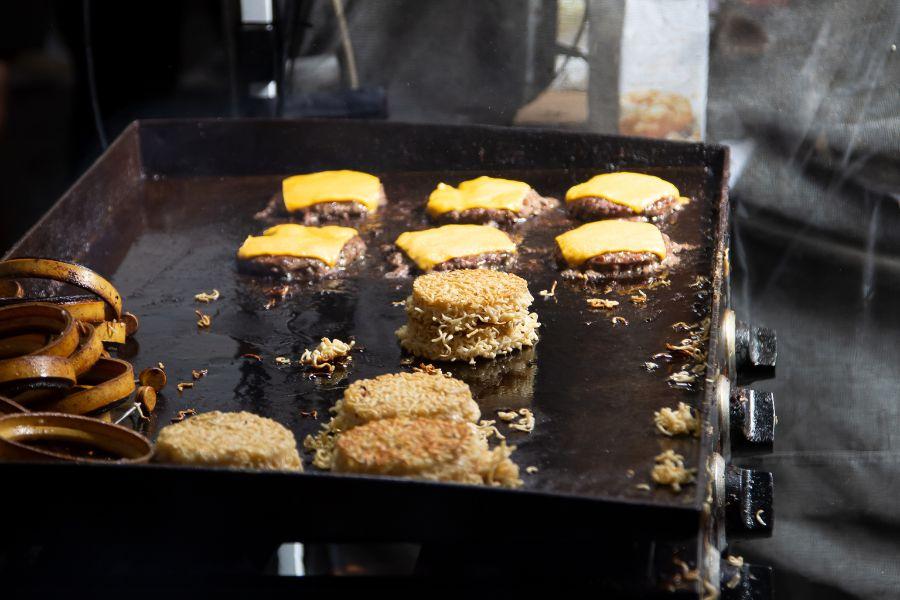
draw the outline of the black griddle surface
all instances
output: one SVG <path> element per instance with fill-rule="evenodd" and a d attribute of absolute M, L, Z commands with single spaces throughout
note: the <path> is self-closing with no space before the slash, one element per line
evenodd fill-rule
<path fill-rule="evenodd" d="M 483 174 L 526 180 L 542 194 L 562 198 L 568 187 L 608 168 L 511 171 L 380 173 L 390 202 L 380 215 L 361 228 L 368 246 L 367 259 L 340 278 L 313 284 L 292 283 L 289 295 L 267 310 L 267 291 L 280 282 L 236 273 L 234 256 L 245 236 L 259 233 L 269 224 L 253 218 L 280 188 L 281 176 L 146 178 L 129 221 L 134 233 L 121 260 L 101 256 L 86 263 L 103 269 L 125 298 L 126 309 L 140 316 L 141 328 L 127 354 L 137 371 L 160 361 L 166 365 L 170 383 L 161 396 L 148 432 L 152 437 L 181 410 L 245 410 L 272 418 L 292 429 L 299 443 L 329 417 L 328 410 L 351 381 L 406 369 L 394 332 L 405 320 L 403 307 L 392 305 L 408 296 L 412 279 L 384 279 L 382 245 L 393 241 L 401 231 L 429 227 L 422 210 L 427 195 L 440 180 L 451 184 Z M 675 242 L 695 246 L 681 253 L 681 263 L 670 272 L 671 287 L 651 290 L 646 305 L 634 305 L 624 296 L 560 279 L 552 254 L 554 236 L 578 224 L 559 209 L 513 231 L 521 238 L 520 257 L 513 271 L 527 279 L 541 323 L 536 349 L 474 366 L 452 365 L 448 370 L 469 382 L 486 418 L 496 418 L 496 409 L 530 407 L 537 423 L 532 434 L 509 432 L 526 490 L 672 506 L 697 504 L 697 489 L 688 485 L 677 495 L 665 488 L 642 491 L 635 486 L 648 481 L 654 455 L 671 448 L 685 456 L 688 466 L 698 466 L 701 444 L 694 438 L 669 439 L 654 432 L 652 411 L 684 401 L 698 407 L 703 392 L 672 388 L 665 379 L 683 360 L 649 373 L 641 364 L 685 335 L 671 330 L 676 321 L 694 322 L 709 309 L 710 298 L 690 286 L 699 274 L 711 278 L 717 177 L 701 167 L 635 168 L 670 179 L 693 202 L 662 228 Z M 350 368 L 330 379 L 313 377 L 301 367 L 276 364 L 277 355 L 296 360 L 304 349 L 314 347 L 321 337 L 354 338 L 359 345 Z M 621 303 L 614 311 L 587 309 L 586 297 L 609 297 Z M 192 381 L 192 369 L 208 369 L 208 375 L 180 394 L 175 390 L 177 381 Z M 222 297 L 209 305 L 194 301 L 194 294 L 216 288 Z M 212 327 L 198 330 L 195 309 L 211 315 Z M 101 237 L 95 248 L 122 246 L 122 239 L 106 242 Z M 559 280 L 555 296 L 545 300 L 538 291 L 549 289 Z M 628 319 L 629 326 L 612 326 L 614 314 Z M 262 361 L 241 357 L 245 354 L 260 354 Z M 525 473 L 527 465 L 539 468 L 536 474 Z M 304 452 L 307 472 L 315 471 Z M 317 411 L 318 420 L 302 414 Z"/>

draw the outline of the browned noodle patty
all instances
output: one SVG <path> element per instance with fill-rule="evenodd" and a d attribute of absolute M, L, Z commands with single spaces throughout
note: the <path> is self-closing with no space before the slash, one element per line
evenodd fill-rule
<path fill-rule="evenodd" d="M 238 268 L 243 272 L 256 275 L 314 280 L 323 278 L 337 273 L 364 255 L 366 247 L 365 243 L 360 236 L 354 236 L 343 247 L 336 265 L 330 266 L 316 258 L 285 256 L 260 256 L 247 259 L 238 259 Z"/>

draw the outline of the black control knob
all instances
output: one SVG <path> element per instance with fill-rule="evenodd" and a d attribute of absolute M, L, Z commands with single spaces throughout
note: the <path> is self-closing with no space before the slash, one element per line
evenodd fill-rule
<path fill-rule="evenodd" d="M 774 521 L 773 504 L 774 486 L 772 473 L 729 466 L 725 470 L 725 515 L 728 538 L 766 537 L 771 535 Z"/>
<path fill-rule="evenodd" d="M 755 565 L 743 562 L 743 559 L 737 559 L 729 556 L 729 558 L 721 561 L 720 573 L 721 587 L 721 600 L 769 600 L 773 597 L 772 574 L 772 568 L 767 566 Z"/>
<path fill-rule="evenodd" d="M 735 363 L 738 383 L 747 383 L 752 381 L 774 377 L 777 354 L 777 343 L 775 330 L 769 328 L 752 326 L 738 320 L 735 326 Z"/>
<path fill-rule="evenodd" d="M 775 430 L 775 409 L 774 394 L 770 392 L 762 392 L 747 388 L 734 388 L 731 394 L 729 410 L 730 414 L 731 440 L 733 447 L 759 448 L 764 449 L 771 446 L 774 442 Z"/>

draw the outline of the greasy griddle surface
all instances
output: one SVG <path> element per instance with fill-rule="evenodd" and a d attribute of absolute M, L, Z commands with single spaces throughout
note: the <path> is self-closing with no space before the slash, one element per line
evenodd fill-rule
<path fill-rule="evenodd" d="M 365 262 L 352 268 L 345 277 L 314 284 L 292 284 L 290 294 L 268 309 L 266 291 L 279 283 L 236 273 L 234 255 L 243 239 L 268 225 L 253 218 L 280 188 L 280 177 L 147 179 L 136 235 L 122 262 L 108 273 L 126 300 L 127 309 L 141 318 L 137 352 L 130 356 L 137 370 L 163 361 L 171 382 L 162 395 L 148 432 L 153 436 L 182 409 L 249 411 L 278 420 L 294 432 L 299 443 L 329 417 L 328 410 L 351 381 L 407 368 L 393 332 L 406 321 L 403 308 L 393 304 L 408 296 L 412 279 L 385 280 L 381 245 L 392 242 L 401 231 L 429 227 L 422 210 L 426 196 L 439 181 L 455 184 L 482 172 L 428 173 L 380 173 L 390 202 L 380 215 L 362 228 L 369 250 Z M 697 321 L 696 310 L 709 302 L 688 284 L 712 271 L 713 176 L 701 168 L 640 169 L 669 179 L 694 201 L 663 228 L 675 242 L 697 246 L 681 254 L 681 264 L 671 272 L 671 287 L 649 291 L 647 305 L 635 306 L 625 297 L 561 280 L 552 257 L 554 236 L 576 225 L 560 208 L 515 231 L 521 239 L 520 258 L 514 271 L 528 280 L 541 324 L 536 350 L 503 359 L 449 367 L 471 384 L 486 418 L 496 418 L 496 408 L 530 407 L 537 423 L 532 434 L 508 432 L 508 441 L 518 446 L 514 459 L 520 466 L 526 490 L 673 504 L 693 503 L 697 491 L 690 485 L 678 496 L 665 489 L 638 490 L 636 484 L 648 481 L 654 455 L 670 447 L 686 456 L 687 464 L 697 466 L 700 443 L 695 439 L 668 439 L 653 432 L 652 411 L 684 400 L 697 407 L 702 392 L 672 388 L 664 379 L 670 371 L 664 363 L 656 373 L 645 370 L 641 364 L 682 336 L 670 328 L 677 321 Z M 276 355 L 295 359 L 325 336 L 358 341 L 350 368 L 330 379 L 311 377 L 303 368 L 276 364 Z M 523 179 L 544 195 L 562 198 L 567 187 L 595 173 L 569 170 L 532 171 L 493 172 L 489 175 Z M 585 298 L 601 296 L 621 301 L 614 311 L 588 309 Z M 180 394 L 174 383 L 192 381 L 191 369 L 208 369 L 208 375 Z M 211 305 L 194 302 L 194 294 L 217 288 L 222 297 Z M 213 317 L 210 329 L 197 329 L 197 308 Z M 616 314 L 628 319 L 629 326 L 613 326 L 609 320 Z M 560 281 L 552 299 L 539 296 Z M 262 361 L 240 357 L 249 353 L 261 355 Z M 525 473 L 527 465 L 539 468 L 536 474 Z M 317 411 L 319 420 L 301 415 Z M 307 470 L 310 456 L 303 452 Z"/>

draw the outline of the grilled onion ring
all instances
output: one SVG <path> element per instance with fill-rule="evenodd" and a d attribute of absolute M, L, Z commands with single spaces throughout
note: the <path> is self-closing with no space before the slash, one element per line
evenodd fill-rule
<path fill-rule="evenodd" d="M 75 414 L 87 414 L 101 409 L 130 395 L 135 390 L 134 373 L 130 363 L 118 359 L 106 358 L 100 358 L 91 369 L 82 375 L 78 381 L 79 385 L 88 386 L 59 400 L 42 407 L 42 410 Z"/>
<path fill-rule="evenodd" d="M 65 309 L 51 304 L 30 303 L 0 308 L 0 360 L 18 356 L 31 355 L 68 356 L 78 347 L 79 333 L 74 319 Z M 48 334 L 52 336 L 49 342 L 44 341 Z"/>
<path fill-rule="evenodd" d="M 76 375 L 79 376 L 88 371 L 97 362 L 104 350 L 103 343 L 103 339 L 98 328 L 86 323 L 80 323 L 79 326 L 82 329 L 81 342 L 77 350 L 73 353 L 69 357 Z"/>
<path fill-rule="evenodd" d="M 66 357 L 37 355 L 29 355 L 10 359 L 0 360 L 0 392 L 12 397 L 16 401 L 22 404 L 26 403 L 26 398 L 22 394 L 34 390 L 64 390 L 72 387 L 76 381 L 75 373 L 70 360 Z M 33 400 L 29 394 L 28 399 Z"/>
<path fill-rule="evenodd" d="M 105 301 L 113 311 L 116 318 L 120 318 L 122 314 L 122 300 L 118 292 L 110 282 L 92 270 L 82 266 L 50 259 L 32 258 L 16 258 L 0 262 L 0 279 L 10 279 L 33 278 L 48 279 L 70 284 L 91 292 Z"/>

